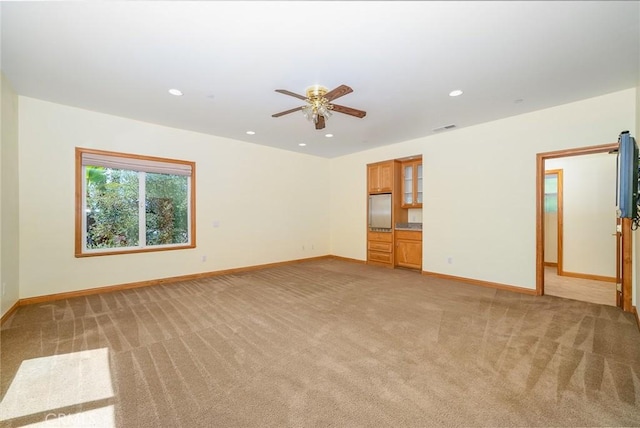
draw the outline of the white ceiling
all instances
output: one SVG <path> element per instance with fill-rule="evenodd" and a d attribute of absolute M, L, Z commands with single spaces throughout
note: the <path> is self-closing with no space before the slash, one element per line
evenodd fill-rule
<path fill-rule="evenodd" d="M 460 128 L 637 86 L 640 60 L 640 9 L 638 1 L 504 2 L 296 1 L 238 2 L 64 2 L 1 2 L 2 70 L 19 94 L 91 110 L 324 157 L 333 157 L 433 134 L 435 128 L 453 124 Z M 271 114 L 300 106 L 305 102 L 273 91 L 282 88 L 302 95 L 313 83 L 332 88 L 344 83 L 355 90 L 334 102 L 368 112 L 363 120 L 336 112 L 320 132 L 298 112 L 272 119 Z M 182 98 L 167 94 L 171 87 L 184 91 Z M 465 92 L 455 99 L 447 94 L 456 88 Z"/>

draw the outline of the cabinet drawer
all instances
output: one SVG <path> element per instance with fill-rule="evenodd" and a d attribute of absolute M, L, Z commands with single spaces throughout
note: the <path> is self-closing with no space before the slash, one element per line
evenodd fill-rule
<path fill-rule="evenodd" d="M 368 244 L 368 250 L 371 250 L 385 252 L 389 252 L 389 254 L 392 250 L 392 243 L 390 242 L 383 242 L 369 241 Z"/>
<path fill-rule="evenodd" d="M 392 233 L 390 232 L 369 232 L 368 236 L 368 240 L 370 241 L 391 242 L 392 242 Z"/>
<path fill-rule="evenodd" d="M 398 230 L 395 231 L 396 239 L 412 240 L 421 241 L 422 239 L 422 232 L 420 231 Z"/>
<path fill-rule="evenodd" d="M 370 251 L 372 250 L 368 251 L 368 259 L 369 261 L 392 264 L 392 254 L 389 252 Z"/>

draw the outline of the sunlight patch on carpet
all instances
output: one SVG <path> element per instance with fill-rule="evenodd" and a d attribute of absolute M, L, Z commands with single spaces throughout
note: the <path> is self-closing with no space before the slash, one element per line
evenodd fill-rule
<path fill-rule="evenodd" d="M 109 365 L 109 352 L 107 347 L 91 350 L 51 356 L 26 360 L 22 362 L 4 398 L 0 404 L 0 421 L 48 411 L 52 414 L 59 415 L 55 410 L 68 406 L 110 398 L 114 396 Z"/>

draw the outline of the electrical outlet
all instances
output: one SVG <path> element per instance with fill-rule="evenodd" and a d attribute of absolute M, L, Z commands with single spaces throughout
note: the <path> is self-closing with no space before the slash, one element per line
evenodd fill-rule
<path fill-rule="evenodd" d="M 450 264 L 454 263 L 453 262 L 453 258 L 452 257 L 448 257 L 447 259 L 447 263 Z"/>
<path fill-rule="evenodd" d="M 207 261 L 207 257 L 206 255 L 202 255 L 201 260 L 202 262 L 206 262 Z"/>
<path fill-rule="evenodd" d="M 6 293 L 6 282 L 2 282 L 1 291 L 2 296 L 4 297 Z"/>
<path fill-rule="evenodd" d="M 302 250 L 304 251 L 305 250 L 305 246 L 303 244 L 302 246 Z"/>

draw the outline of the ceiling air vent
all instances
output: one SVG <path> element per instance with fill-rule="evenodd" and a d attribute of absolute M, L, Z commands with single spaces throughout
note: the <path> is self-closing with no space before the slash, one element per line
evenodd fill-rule
<path fill-rule="evenodd" d="M 455 124 L 452 124 L 448 125 L 433 129 L 433 130 L 431 131 L 436 132 L 453 129 L 457 127 L 456 126 Z"/>

